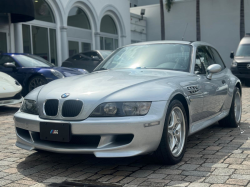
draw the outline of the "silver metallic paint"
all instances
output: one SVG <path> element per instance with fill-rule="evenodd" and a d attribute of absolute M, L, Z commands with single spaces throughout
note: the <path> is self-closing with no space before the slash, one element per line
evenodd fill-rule
<path fill-rule="evenodd" d="M 183 72 L 163 70 L 145 69 L 124 69 L 101 71 L 89 74 L 57 80 L 36 89 L 26 96 L 26 99 L 37 100 L 40 113 L 38 116 L 27 114 L 18 111 L 14 117 L 16 127 L 32 132 L 40 132 L 39 126 L 40 122 L 52 122 L 56 123 L 67 122 L 71 123 L 72 127 L 72 134 L 97 135 L 101 135 L 101 140 L 97 149 L 88 149 L 83 147 L 73 148 L 66 145 L 59 147 L 51 146 L 50 142 L 38 143 L 26 140 L 17 134 L 17 146 L 27 150 L 37 149 L 41 149 L 54 152 L 65 153 L 92 153 L 99 157 L 124 157 L 150 153 L 156 150 L 160 142 L 164 125 L 167 109 L 170 102 L 176 95 L 182 96 L 186 101 L 189 111 L 189 135 L 209 126 L 228 115 L 232 100 L 234 89 L 237 83 L 241 86 L 240 81 L 227 68 L 217 73 L 213 74 L 212 80 L 207 79 L 206 75 L 198 75 L 194 73 L 195 60 L 197 47 L 201 45 L 211 45 L 201 42 L 163 41 L 158 42 L 147 42 L 148 45 L 156 43 L 181 43 L 193 46 L 190 72 Z M 124 102 L 127 101 L 152 101 L 152 105 L 147 116 L 94 118 L 88 117 L 99 104 L 106 102 Z M 78 99 L 82 101 L 84 106 L 80 115 L 73 119 L 63 118 L 60 113 L 55 117 L 48 117 L 42 112 L 43 102 L 48 99 L 59 99 L 59 105 L 60 111 L 64 101 L 68 99 Z M 123 145 L 116 145 L 113 141 L 113 136 L 119 134 L 125 134 L 130 133 L 134 134 L 134 139 L 129 144 Z M 160 122 L 160 124 L 155 126 L 145 127 L 145 124 L 153 123 Z M 63 93 L 70 93 L 71 95 L 65 99 L 60 98 Z M 141 43 L 132 45 L 143 45 Z M 196 92 L 191 92 L 192 88 Z"/>

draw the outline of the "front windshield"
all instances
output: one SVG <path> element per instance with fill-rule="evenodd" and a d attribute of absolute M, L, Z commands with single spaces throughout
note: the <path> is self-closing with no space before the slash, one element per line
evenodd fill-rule
<path fill-rule="evenodd" d="M 149 45 L 134 45 L 126 47 L 119 49 L 110 57 L 102 63 L 97 67 L 96 71 L 101 70 L 108 69 L 131 68 L 138 68 L 157 69 L 161 69 L 181 71 L 189 72 L 191 52 L 192 48 L 190 45 L 180 44 L 153 44 Z"/>
<path fill-rule="evenodd" d="M 53 65 L 49 62 L 42 58 L 38 56 L 32 55 L 15 55 L 11 57 L 15 58 L 19 63 L 20 63 L 22 67 L 53 67 Z"/>
<path fill-rule="evenodd" d="M 112 52 L 110 51 L 99 51 L 105 60 Z"/>
<path fill-rule="evenodd" d="M 238 49 L 236 53 L 236 56 L 249 57 L 250 55 L 250 44 L 241 44 Z"/>

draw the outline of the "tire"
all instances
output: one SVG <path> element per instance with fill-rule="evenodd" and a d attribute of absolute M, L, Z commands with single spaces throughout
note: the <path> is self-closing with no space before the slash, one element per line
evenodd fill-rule
<path fill-rule="evenodd" d="M 187 141 L 188 128 L 188 124 L 186 112 L 184 107 L 182 103 L 178 100 L 172 100 L 170 104 L 167 111 L 165 122 L 164 126 L 163 133 L 160 144 L 158 148 L 154 154 L 156 158 L 156 160 L 163 164 L 173 165 L 179 163 L 182 159 L 184 155 L 186 147 Z M 171 146 L 172 148 L 174 144 L 174 142 L 170 140 L 176 139 L 172 137 L 178 137 L 178 134 L 180 135 L 179 141 L 182 142 L 178 145 L 176 145 L 171 150 Z M 179 133 L 178 133 L 177 128 L 171 128 L 172 124 L 177 127 L 181 125 L 181 128 L 179 128 Z M 177 117 L 175 120 L 171 120 L 174 119 L 173 115 L 173 111 Z M 182 122 L 180 123 L 180 120 L 178 120 L 177 119 L 181 118 L 182 115 Z M 175 125 L 176 120 L 178 121 Z M 172 145 L 169 144 L 173 143 Z M 171 129 L 176 129 L 174 130 Z"/>
<path fill-rule="evenodd" d="M 232 102 L 228 116 L 223 119 L 219 121 L 219 124 L 225 127 L 237 128 L 240 124 L 242 111 L 242 105 L 241 96 L 239 88 L 236 87 L 234 90 L 234 92 Z M 237 112 L 236 114 L 234 113 Z M 236 110 L 235 108 L 236 106 Z"/>
<path fill-rule="evenodd" d="M 32 77 L 28 84 L 28 88 L 27 89 L 28 93 L 34 89 L 45 84 L 47 84 L 47 81 L 44 77 L 40 76 L 36 76 Z"/>

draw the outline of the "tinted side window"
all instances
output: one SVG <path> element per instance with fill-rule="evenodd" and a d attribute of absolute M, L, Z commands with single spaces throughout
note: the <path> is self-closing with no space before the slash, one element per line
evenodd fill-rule
<path fill-rule="evenodd" d="M 211 59 L 210 55 L 207 50 L 205 46 L 200 46 L 197 48 L 198 54 L 199 54 L 201 63 L 203 63 L 205 67 L 206 70 L 211 64 Z"/>
<path fill-rule="evenodd" d="M 201 61 L 201 58 L 198 52 L 198 49 L 196 53 L 196 57 L 195 70 L 194 68 L 195 74 L 206 74 L 206 70 L 204 64 L 205 63 Z"/>
<path fill-rule="evenodd" d="M 91 58 L 92 59 L 101 59 L 101 58 L 97 52 L 88 52 L 84 53 L 84 55 Z"/>
<path fill-rule="evenodd" d="M 0 66 L 2 66 L 6 63 L 9 62 L 7 63 L 12 63 L 16 65 L 17 67 L 18 65 L 15 61 L 14 59 L 9 56 L 0 56 Z"/>
<path fill-rule="evenodd" d="M 221 65 L 222 69 L 226 68 L 225 67 L 224 62 L 222 60 L 221 56 L 219 54 L 214 48 L 210 47 L 211 51 L 212 51 L 215 63 Z"/>

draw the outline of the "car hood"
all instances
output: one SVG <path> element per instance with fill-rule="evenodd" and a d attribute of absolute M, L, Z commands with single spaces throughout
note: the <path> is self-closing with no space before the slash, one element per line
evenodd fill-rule
<path fill-rule="evenodd" d="M 100 104 L 104 102 L 108 102 L 135 101 L 149 101 L 164 100 L 164 95 L 166 95 L 166 91 L 164 92 L 169 85 L 174 79 L 190 75 L 189 73 L 173 71 L 161 70 L 149 70 L 127 69 L 122 69 L 118 70 L 102 71 L 79 76 L 62 79 L 57 80 L 50 83 L 41 88 L 38 98 L 39 107 L 43 107 L 44 102 L 49 99 L 57 99 L 61 102 L 66 100 L 77 99 L 83 101 L 86 111 L 87 109 L 91 110 Z M 65 93 L 69 93 L 71 95 L 67 98 L 62 100 L 61 96 Z M 170 79 L 167 81 L 164 79 Z"/>
<path fill-rule="evenodd" d="M 21 85 L 18 85 L 14 82 L 17 81 L 10 76 L 4 73 L 0 72 L 0 98 L 9 98 L 14 96 L 22 90 L 22 89 Z"/>
<path fill-rule="evenodd" d="M 235 57 L 235 59 L 234 60 L 238 63 L 245 63 L 249 62 L 250 64 L 250 57 Z"/>

